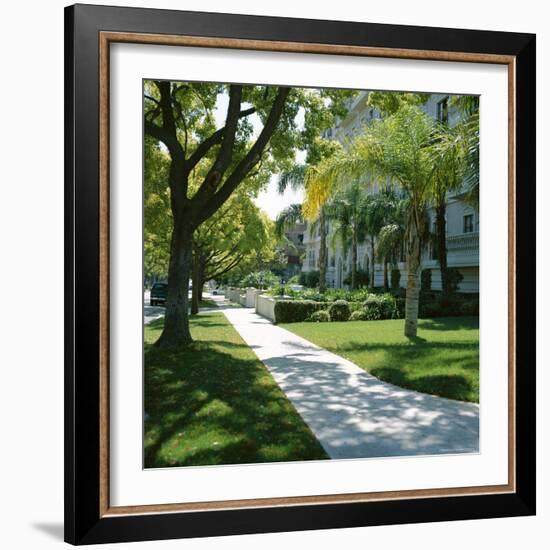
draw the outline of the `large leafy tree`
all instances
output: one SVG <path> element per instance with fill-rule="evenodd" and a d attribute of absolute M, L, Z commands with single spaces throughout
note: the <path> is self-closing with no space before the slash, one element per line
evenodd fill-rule
<path fill-rule="evenodd" d="M 204 282 L 211 280 L 219 280 L 229 273 L 236 270 L 242 266 L 254 264 L 257 256 L 261 256 L 265 262 L 271 260 L 275 253 L 276 242 L 273 224 L 266 214 L 262 212 L 244 192 L 237 190 L 234 194 L 221 209 L 194 232 L 193 239 L 193 260 L 192 277 L 193 283 L 191 313 L 198 313 Z"/>
<path fill-rule="evenodd" d="M 169 189 L 173 228 L 171 234 L 166 311 L 164 328 L 157 344 L 162 347 L 186 345 L 192 341 L 189 329 L 188 306 L 188 285 L 191 272 L 194 232 L 220 209 L 243 181 L 256 179 L 261 183 L 265 181 L 265 175 L 276 171 L 289 169 L 296 149 L 306 149 L 314 137 L 333 124 L 334 116 L 342 113 L 347 93 L 339 91 L 263 86 L 208 84 L 162 81 L 146 81 L 144 85 L 144 132 L 166 149 L 170 158 L 165 184 Z M 220 128 L 216 123 L 215 112 L 225 103 L 225 121 Z M 304 115 L 304 125 L 298 124 L 297 118 L 301 108 Z M 197 185 L 190 185 L 197 172 L 201 172 Z M 253 120 L 260 129 L 256 132 Z"/>
<path fill-rule="evenodd" d="M 156 142 L 146 136 L 145 141 L 144 186 L 144 276 L 153 279 L 157 277 L 163 278 L 167 277 L 169 258 L 169 249 L 171 233 L 171 221 L 169 217 L 170 207 L 170 195 L 165 183 L 168 173 L 169 159 L 166 153 L 162 151 Z"/>

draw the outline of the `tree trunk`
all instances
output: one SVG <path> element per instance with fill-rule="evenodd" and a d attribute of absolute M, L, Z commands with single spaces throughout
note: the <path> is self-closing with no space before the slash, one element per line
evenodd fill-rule
<path fill-rule="evenodd" d="M 447 294 L 450 290 L 450 287 L 448 279 L 447 264 L 446 233 L 446 224 L 445 217 L 446 211 L 445 196 L 439 197 L 436 206 L 436 229 L 437 251 L 438 262 L 440 267 L 442 291 Z"/>
<path fill-rule="evenodd" d="M 156 345 L 162 348 L 173 348 L 185 346 L 192 342 L 189 326 L 189 303 L 188 290 L 192 259 L 192 230 L 175 220 L 174 227 L 171 240 L 167 295 L 165 314 L 164 329 Z"/>
<path fill-rule="evenodd" d="M 371 235 L 371 275 L 371 288 L 374 288 L 375 284 L 375 242 L 374 237 L 375 236 Z"/>
<path fill-rule="evenodd" d="M 389 291 L 388 269 L 388 262 L 386 257 L 383 258 L 384 266 L 384 289 L 387 291 Z"/>
<path fill-rule="evenodd" d="M 199 279 L 198 296 L 199 302 L 202 301 L 203 297 L 203 288 L 206 282 L 204 279 L 204 274 L 202 268 L 199 274 Z"/>
<path fill-rule="evenodd" d="M 199 255 L 197 254 L 193 256 L 192 279 L 192 291 L 191 314 L 198 314 L 199 310 L 199 304 L 200 296 L 199 298 L 200 278 L 200 262 Z"/>
<path fill-rule="evenodd" d="M 357 234 L 354 228 L 352 231 L 352 240 L 351 263 L 351 289 L 354 290 L 357 288 Z"/>
<path fill-rule="evenodd" d="M 327 264 L 326 243 L 326 230 L 325 215 L 324 208 L 321 208 L 319 216 L 320 232 L 320 241 L 319 264 L 319 292 L 323 294 L 326 290 L 326 268 Z"/>
<path fill-rule="evenodd" d="M 419 214 L 413 206 L 409 218 L 408 238 L 407 247 L 407 269 L 408 273 L 405 309 L 405 320 L 404 335 L 409 338 L 416 338 L 417 334 L 418 315 L 419 307 L 419 295 L 420 287 L 419 280 L 421 253 L 421 246 L 419 230 Z"/>

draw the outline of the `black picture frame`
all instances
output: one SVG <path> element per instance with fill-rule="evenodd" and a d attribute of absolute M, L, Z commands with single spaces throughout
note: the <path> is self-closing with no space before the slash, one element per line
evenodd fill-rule
<path fill-rule="evenodd" d="M 65 541 L 74 544 L 85 544 L 330 528 L 535 515 L 535 197 L 535 86 L 536 36 L 528 34 L 237 15 L 83 5 L 65 8 L 65 427 Z M 323 504 L 111 516 L 100 515 L 100 375 L 100 333 L 99 121 L 99 36 L 101 31 L 193 36 L 301 43 L 313 43 L 409 50 L 459 52 L 513 56 L 515 60 L 515 232 L 516 250 L 515 275 L 515 339 L 516 363 L 514 420 L 516 433 L 514 493 Z"/>

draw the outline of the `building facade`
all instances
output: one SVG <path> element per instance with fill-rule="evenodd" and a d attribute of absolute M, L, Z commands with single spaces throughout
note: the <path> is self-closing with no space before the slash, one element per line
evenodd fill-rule
<path fill-rule="evenodd" d="M 479 212 L 464 201 L 464 189 L 447 195 L 446 227 L 447 262 L 449 268 L 455 268 L 459 270 L 463 278 L 459 285 L 459 292 L 475 293 L 479 292 Z M 324 134 L 326 138 L 338 140 L 343 143 L 348 142 L 361 132 L 363 128 L 375 118 L 380 118 L 379 113 L 367 104 L 368 92 L 362 92 L 350 102 L 348 115 L 335 126 Z M 351 269 L 351 251 L 345 251 L 340 242 L 328 245 L 326 282 L 328 287 L 339 288 L 346 287 Z M 445 121 L 452 125 L 458 116 L 449 104 L 449 96 L 433 93 L 422 108 L 427 114 L 439 120 Z M 312 234 L 309 228 L 304 233 L 305 256 L 302 267 L 303 272 L 319 270 L 320 235 L 319 230 Z M 433 245 L 429 245 L 423 252 L 422 268 L 431 270 L 431 289 L 441 290 L 441 276 Z M 358 246 L 358 270 L 373 269 L 369 262 L 372 255 L 371 246 L 367 241 Z M 374 267 L 374 286 L 383 286 L 384 278 L 384 265 L 376 263 Z M 400 272 L 400 287 L 406 287 L 407 275 L 406 264 L 403 256 L 398 264 Z M 429 211 L 431 230 L 435 232 L 435 211 L 432 207 Z M 329 221 L 327 235 L 332 229 Z"/>

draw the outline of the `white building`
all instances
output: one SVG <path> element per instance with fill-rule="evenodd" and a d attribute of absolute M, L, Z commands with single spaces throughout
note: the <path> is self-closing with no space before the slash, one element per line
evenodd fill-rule
<path fill-rule="evenodd" d="M 479 292 L 479 213 L 461 199 L 463 191 L 448 194 L 446 212 L 447 260 L 449 268 L 457 268 L 464 278 L 459 285 L 459 291 L 472 293 Z M 365 125 L 374 118 L 379 118 L 379 114 L 372 108 L 367 105 L 368 92 L 362 92 L 352 100 L 347 116 L 338 123 L 336 127 L 327 131 L 326 136 L 343 142 L 348 141 L 358 134 Z M 326 286 L 340 288 L 346 286 L 344 282 L 350 273 L 351 267 L 351 251 L 345 253 L 339 242 L 333 246 L 328 242 Z M 447 119 L 451 125 L 456 115 L 448 105 L 449 95 L 433 94 L 422 108 L 430 115 L 441 120 Z M 305 256 L 302 268 L 304 272 L 318 270 L 320 239 L 319 230 L 312 236 L 308 228 L 304 233 Z M 422 269 L 431 269 L 431 289 L 441 290 L 441 276 L 433 248 L 429 247 L 423 252 Z M 365 270 L 369 264 L 372 249 L 368 243 L 361 243 L 358 248 L 358 269 Z M 375 286 L 383 286 L 384 269 L 383 265 L 375 264 Z M 407 273 L 404 259 L 397 265 L 401 273 L 400 286 L 406 287 Z M 433 231 L 435 231 L 435 212 L 433 208 L 429 213 Z"/>

